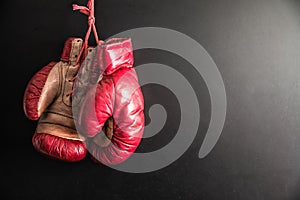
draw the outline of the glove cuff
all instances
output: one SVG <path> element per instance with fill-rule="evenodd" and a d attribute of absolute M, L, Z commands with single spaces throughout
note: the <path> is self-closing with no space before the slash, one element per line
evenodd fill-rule
<path fill-rule="evenodd" d="M 80 52 L 82 46 L 83 40 L 81 38 L 77 38 L 73 37 L 67 39 L 64 45 L 63 51 L 61 55 L 61 61 L 68 62 L 70 62 L 71 65 L 75 65 L 76 64 L 76 60 Z"/>
<path fill-rule="evenodd" d="M 93 63 L 93 68 L 100 68 L 100 72 L 104 72 L 105 75 L 109 75 L 121 68 L 130 68 L 132 67 L 134 58 L 133 57 L 133 53 L 131 39 L 129 38 L 112 38 L 98 45 L 95 50 L 95 59 Z"/>

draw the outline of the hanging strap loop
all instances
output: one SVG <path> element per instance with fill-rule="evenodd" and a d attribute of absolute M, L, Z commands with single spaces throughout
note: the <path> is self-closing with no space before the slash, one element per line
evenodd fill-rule
<path fill-rule="evenodd" d="M 80 52 L 77 58 L 76 63 L 79 63 L 81 57 L 84 51 L 84 50 L 88 48 L 88 41 L 92 30 L 93 30 L 93 34 L 97 44 L 99 44 L 100 43 L 97 32 L 95 24 L 94 7 L 94 0 L 88 0 L 87 6 L 80 6 L 76 4 L 73 4 L 73 10 L 78 10 L 82 13 L 88 16 L 88 29 L 86 33 L 84 41 Z"/>

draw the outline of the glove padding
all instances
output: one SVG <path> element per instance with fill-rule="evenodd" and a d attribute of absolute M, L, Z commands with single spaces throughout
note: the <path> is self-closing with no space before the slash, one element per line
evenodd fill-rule
<path fill-rule="evenodd" d="M 32 77 L 25 90 L 23 102 L 23 106 L 25 114 L 30 120 L 38 120 L 41 114 L 41 112 L 40 108 L 38 108 L 40 104 L 40 100 L 41 94 L 47 80 L 49 74 L 52 69 L 56 64 L 58 62 L 50 62 L 49 64 L 44 67 Z"/>

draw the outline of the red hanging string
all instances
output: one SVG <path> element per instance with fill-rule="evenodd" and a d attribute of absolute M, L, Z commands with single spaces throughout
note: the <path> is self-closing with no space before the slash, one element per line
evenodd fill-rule
<path fill-rule="evenodd" d="M 80 6 L 76 4 L 73 4 L 73 10 L 78 10 L 82 13 L 88 16 L 88 29 L 86 33 L 84 41 L 81 49 L 76 61 L 76 63 L 79 63 L 79 61 L 84 51 L 84 50 L 88 48 L 88 41 L 92 30 L 93 30 L 93 34 L 95 38 L 97 44 L 101 43 L 100 42 L 98 38 L 98 36 L 95 24 L 94 7 L 94 0 L 88 0 L 87 6 Z"/>

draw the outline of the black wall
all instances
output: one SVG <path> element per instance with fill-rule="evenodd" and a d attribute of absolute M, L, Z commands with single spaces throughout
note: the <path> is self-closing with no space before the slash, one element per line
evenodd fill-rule
<path fill-rule="evenodd" d="M 170 28 L 185 33 L 200 43 L 210 54 L 220 70 L 226 89 L 228 106 L 224 129 L 219 141 L 211 153 L 204 159 L 198 159 L 199 149 L 208 127 L 210 116 L 210 101 L 208 91 L 201 77 L 191 76 L 196 91 L 200 94 L 201 120 L 198 134 L 192 145 L 182 157 L 167 167 L 155 172 L 140 174 L 132 174 L 117 171 L 105 166 L 96 165 L 88 157 L 80 163 L 67 163 L 51 160 L 42 156 L 32 148 L 31 139 L 37 123 L 26 119 L 22 109 L 22 97 L 27 83 L 35 72 L 50 61 L 59 59 L 63 44 L 66 38 L 72 36 L 84 36 L 87 27 L 85 16 L 71 9 L 72 3 L 85 4 L 87 1 L 55 0 L 24 1 L 18 0 L 2 1 L 1 16 L 1 28 L 2 65 L 1 70 L 3 123 L 1 153 L 1 175 L 3 199 L 162 199 L 202 199 L 281 200 L 285 199 L 294 200 L 300 199 L 299 189 L 300 185 L 300 68 L 300 2 L 295 0 L 251 0 L 175 0 L 96 0 L 96 23 L 102 39 L 128 29 L 149 26 Z M 156 50 L 143 50 L 135 53 L 136 65 L 149 62 L 160 62 L 182 70 L 189 69 L 189 64 L 184 60 L 172 54 Z M 143 141 L 138 151 L 146 151 L 159 148 L 170 141 L 176 131 L 171 126 L 178 120 L 176 116 L 155 138 Z M 150 95 L 164 88 L 144 88 L 146 103 L 150 104 L 158 99 L 162 104 L 166 101 L 162 95 Z M 173 111 L 171 106 L 168 112 Z"/>

